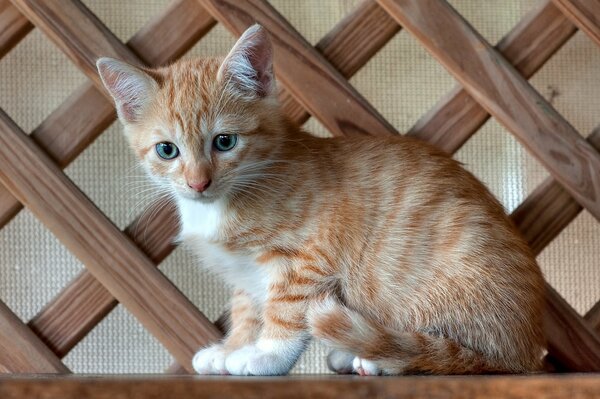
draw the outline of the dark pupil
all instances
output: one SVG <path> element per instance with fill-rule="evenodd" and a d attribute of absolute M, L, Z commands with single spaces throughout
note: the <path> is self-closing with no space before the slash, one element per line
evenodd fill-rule
<path fill-rule="evenodd" d="M 232 141 L 230 136 L 226 135 L 221 135 L 223 136 L 219 136 L 219 147 L 222 148 L 229 148 L 231 144 Z"/>
<path fill-rule="evenodd" d="M 173 152 L 173 146 L 169 144 L 162 144 L 162 147 L 164 154 L 168 156 L 172 154 Z"/>

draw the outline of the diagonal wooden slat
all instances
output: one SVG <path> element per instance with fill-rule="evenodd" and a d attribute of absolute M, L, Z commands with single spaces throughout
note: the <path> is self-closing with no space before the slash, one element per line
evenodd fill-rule
<path fill-rule="evenodd" d="M 0 374 L 7 373 L 69 373 L 68 369 L 55 354 L 50 351 L 31 331 L 4 303 L 0 301 Z"/>
<path fill-rule="evenodd" d="M 552 358 L 557 360 L 570 371 L 587 372 L 591 371 L 596 372 L 600 371 L 600 336 L 586 323 L 581 323 L 581 317 L 550 285 L 546 283 L 547 294 L 546 299 L 547 307 L 544 319 L 544 327 L 548 340 L 547 349 Z M 576 329 L 571 326 L 580 324 Z"/>
<path fill-rule="evenodd" d="M 75 256 L 79 258 L 89 271 L 170 351 L 180 364 L 191 371 L 191 359 L 196 350 L 219 337 L 220 333 L 154 265 L 133 242 L 120 232 L 62 172 L 42 150 L 4 114 L 0 112 L 0 180 Z"/>
<path fill-rule="evenodd" d="M 62 358 L 110 312 L 118 303 L 112 294 L 88 271 L 84 270 L 28 323 L 29 327 L 49 346 L 56 355 Z M 159 204 L 155 204 L 134 221 L 125 232 L 148 257 L 157 265 L 171 252 L 174 246 L 172 243 L 179 229 L 176 213 L 172 205 L 163 206 Z"/>
<path fill-rule="evenodd" d="M 397 134 L 396 130 L 350 85 L 346 79 L 328 63 L 326 59 L 307 42 L 269 3 L 263 0 L 250 0 L 242 2 L 231 0 L 199 0 L 202 5 L 220 22 L 236 35 L 241 35 L 246 28 L 256 22 L 260 23 L 270 32 L 275 54 L 274 62 L 277 79 L 311 114 L 318 119 L 336 136 L 359 134 Z"/>
<path fill-rule="evenodd" d="M 569 40 L 576 31 L 575 27 L 549 0 L 542 2 L 528 13 L 519 22 L 497 45 L 496 49 L 526 78 L 530 77 L 542 67 L 548 59 L 560 49 L 564 43 Z M 445 96 L 429 111 L 420 118 L 407 134 L 425 140 L 450 153 L 456 152 L 490 117 L 489 113 L 474 100 L 462 86 L 458 85 Z"/>
<path fill-rule="evenodd" d="M 364 0 L 349 14 L 344 18 L 326 35 L 314 47 L 346 78 L 350 78 L 361 68 L 400 30 L 400 26 L 375 2 L 371 0 Z M 311 116 L 302 105 L 294 99 L 290 92 L 285 90 L 280 93 L 279 99 L 286 115 L 297 124 L 302 124 Z"/>
<path fill-rule="evenodd" d="M 513 219 L 535 254 L 539 254 L 582 210 L 581 206 L 554 178 L 547 178 L 540 186 L 536 188 L 512 214 Z M 600 151 L 600 125 L 588 136 L 587 140 L 596 150 Z"/>
<path fill-rule="evenodd" d="M 67 1 L 13 0 L 13 4 L 38 28 L 56 44 L 63 53 L 68 56 L 89 79 L 109 98 L 109 94 L 105 91 L 95 66 L 96 60 L 101 56 L 108 56 L 120 59 L 135 65 L 142 65 L 141 60 L 132 52 L 79 0 Z"/>
<path fill-rule="evenodd" d="M 600 46 L 600 2 L 596 0 L 553 0 L 554 4 L 578 27 Z"/>
<path fill-rule="evenodd" d="M 600 301 L 599 301 L 585 314 L 585 319 L 596 332 L 598 334 L 600 334 Z"/>
<path fill-rule="evenodd" d="M 33 29 L 33 25 L 11 4 L 9 0 L 0 0 L 0 58 L 3 57 Z"/>
<path fill-rule="evenodd" d="M 112 100 L 106 98 L 104 92 L 87 81 L 71 95 L 32 132 L 31 136 L 61 167 L 65 167 L 117 118 Z M 172 61 L 190 49 L 196 41 L 202 37 L 215 25 L 216 21 L 198 5 L 195 0 L 175 0 L 165 10 L 147 24 L 129 40 L 128 47 L 149 65 L 159 66 Z M 0 228 L 10 221 L 23 207 L 4 187 L 0 186 Z M 176 36 L 180 40 L 173 40 Z"/>
<path fill-rule="evenodd" d="M 57 354 L 62 357 L 84 336 L 118 304 L 109 292 L 88 273 L 84 271 L 75 279 L 56 297 L 30 321 L 29 325 L 53 350 Z M 335 66 L 341 68 L 344 73 L 353 73 L 368 61 L 369 56 L 377 52 L 398 30 L 398 25 L 375 3 L 368 1 L 363 3 L 346 18 L 338 23 L 316 46 L 325 54 L 333 53 L 335 57 Z M 171 243 L 176 230 L 175 221 L 177 217 L 166 208 L 160 210 L 150 209 L 144 215 L 155 215 L 153 220 L 137 220 L 127 228 L 127 233 L 146 253 L 154 262 L 158 263 L 167 256 L 172 248 Z M 345 38 L 350 31 L 355 36 L 371 38 L 355 54 L 352 50 L 352 42 Z M 300 105 L 287 95 L 289 107 L 285 109 L 290 113 Z M 378 27 L 374 26 L 375 21 L 369 15 L 382 16 L 387 18 Z M 294 114 L 308 117 L 308 113 L 303 110 Z M 194 0 L 193 5 L 197 10 L 202 8 Z M 335 51 L 336 46 L 340 46 L 344 51 Z M 99 101 L 105 98 L 98 94 Z M 134 233 L 143 231 L 144 235 Z"/>
<path fill-rule="evenodd" d="M 526 80 L 463 19 L 445 0 L 418 1 L 414 0 L 377 0 L 405 29 L 410 31 L 448 70 L 483 107 L 508 129 L 591 214 L 600 220 L 600 156 L 550 104 L 530 86 Z"/>

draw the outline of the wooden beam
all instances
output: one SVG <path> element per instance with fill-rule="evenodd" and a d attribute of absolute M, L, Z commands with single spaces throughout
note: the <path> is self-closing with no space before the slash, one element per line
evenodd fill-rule
<path fill-rule="evenodd" d="M 549 0 L 545 0 L 525 15 L 511 31 L 501 39 L 496 48 L 525 78 L 529 78 L 543 66 L 547 60 L 561 48 L 573 35 L 577 29 Z M 407 134 L 427 141 L 449 153 L 454 153 L 487 121 L 490 115 L 478 102 L 473 99 L 461 85 L 458 85 L 417 121 Z"/>
<path fill-rule="evenodd" d="M 68 369 L 55 354 L 50 351 L 38 338 L 4 303 L 0 301 L 0 374 L 5 373 L 69 373 Z"/>
<path fill-rule="evenodd" d="M 110 99 L 109 95 L 105 90 L 97 71 L 95 64 L 97 59 L 102 56 L 108 56 L 120 59 L 135 65 L 143 65 L 142 61 L 132 52 L 79 0 L 65 1 L 22 0 L 13 0 L 13 4 L 63 52 L 95 85 L 103 93 Z"/>
<path fill-rule="evenodd" d="M 33 29 L 33 25 L 11 4 L 9 0 L 0 0 L 0 60 Z"/>
<path fill-rule="evenodd" d="M 555 399 L 560 398 L 595 399 L 600 397 L 600 376 L 596 374 L 582 375 L 550 375 L 538 374 L 523 376 L 425 376 L 379 377 L 337 376 L 332 375 L 272 377 L 242 377 L 138 376 L 119 377 L 111 376 L 60 376 L 52 378 L 28 377 L 13 377 L 0 380 L 0 396 L 4 399 L 47 398 L 76 399 L 122 399 L 145 398 L 177 399 L 182 398 L 236 398 L 267 399 L 284 397 L 288 399 L 309 398 L 330 399 L 395 398 L 468 398 L 472 399 L 515 398 Z"/>
<path fill-rule="evenodd" d="M 118 303 L 114 296 L 99 282 L 92 275 L 89 271 L 84 270 L 72 281 L 28 323 L 30 327 L 52 350 L 56 355 L 62 358 L 110 312 Z M 156 266 L 171 252 L 174 246 L 173 241 L 178 231 L 177 215 L 172 204 L 165 206 L 154 204 L 128 227 L 125 232 Z"/>
<path fill-rule="evenodd" d="M 193 354 L 201 347 L 218 338 L 220 334 L 214 325 L 166 278 L 131 240 L 116 228 L 31 139 L 14 124 L 6 114 L 0 112 L 0 180 L 82 263 L 166 348 L 188 370 L 192 371 L 191 362 Z"/>
<path fill-rule="evenodd" d="M 116 116 L 112 100 L 106 98 L 103 92 L 87 81 L 73 93 L 32 132 L 31 136 L 63 169 L 71 162 L 115 120 Z M 198 5 L 195 0 L 176 0 L 149 22 L 126 43 L 130 49 L 149 65 L 159 66 L 170 62 L 187 51 L 215 25 L 216 21 Z M 10 221 L 23 207 L 5 188 L 0 185 L 0 228 Z M 176 36 L 180 40 L 173 40 Z"/>
<path fill-rule="evenodd" d="M 28 325 L 61 357 L 65 356 L 79 341 L 85 335 L 116 306 L 117 302 L 103 286 L 85 270 L 77 277 L 33 318 Z M 350 74 L 355 72 L 398 31 L 398 26 L 376 3 L 365 1 L 347 17 L 338 23 L 317 45 L 326 54 L 331 54 L 335 59 L 336 67 L 340 67 L 344 74 Z M 144 215 L 155 214 L 153 220 L 137 220 L 127 228 L 127 233 L 155 263 L 159 263 L 170 253 L 176 217 L 169 208 L 158 210 L 150 209 Z M 370 38 L 355 54 L 351 50 L 352 42 L 345 39 L 353 35 Z M 288 95 L 289 100 L 287 110 L 293 114 L 309 117 L 302 107 L 298 112 L 293 111 L 300 105 Z M 63 123 L 49 124 L 49 129 L 35 130 L 42 132 L 50 132 L 41 137 L 52 137 L 54 132 L 63 132 L 57 128 Z M 76 109 L 81 101 L 77 95 L 60 115 L 68 115 L 68 109 Z M 97 93 L 94 98 L 101 103 L 107 103 L 104 97 L 90 85 L 92 91 Z M 194 1 L 190 4 L 185 0 L 186 6 L 202 10 L 201 6 Z M 385 16 L 377 27 L 371 16 Z M 46 140 L 41 143 L 45 148 L 58 140 Z M 64 149 L 58 148 L 50 153 L 58 157 Z M 145 32 L 159 32 L 165 29 L 149 29 Z M 335 52 L 337 46 L 347 50 Z M 75 156 L 79 151 L 68 151 Z M 163 63 L 163 57 L 154 61 Z M 140 32 L 134 37 L 147 35 Z M 146 235 L 133 234 L 144 231 Z M 188 14 L 193 15 L 194 11 L 188 10 Z M 0 185 L 0 196 L 4 191 Z M 79 135 L 69 141 L 75 141 Z M 67 163 L 60 162 L 61 167 Z M 21 205 L 13 198 L 15 203 Z"/>
<path fill-rule="evenodd" d="M 444 0 L 377 0 L 405 29 L 412 33 L 446 68 L 484 108 L 506 127 L 591 214 L 600 220 L 600 154 L 586 142 L 572 126 L 494 49 Z"/>
<path fill-rule="evenodd" d="M 355 9 L 340 21 L 316 44 L 315 48 L 319 52 L 347 79 L 351 77 L 361 68 L 400 31 L 400 26 L 375 2 L 371 0 L 363 0 Z M 280 102 L 286 115 L 297 124 L 302 124 L 311 116 L 306 110 L 292 95 L 289 91 L 281 90 L 279 98 Z"/>
<path fill-rule="evenodd" d="M 397 134 L 396 130 L 357 92 L 339 72 L 317 51 L 265 0 L 250 0 L 242 2 L 234 0 L 199 0 L 202 5 L 220 22 L 236 35 L 241 35 L 246 28 L 257 22 L 264 26 L 271 34 L 271 38 L 275 51 L 275 71 L 278 81 L 301 104 L 336 136 L 363 134 L 384 135 Z"/>
<path fill-rule="evenodd" d="M 553 0 L 555 5 L 580 29 L 599 45 L 600 45 L 600 2 L 596 0 Z"/>

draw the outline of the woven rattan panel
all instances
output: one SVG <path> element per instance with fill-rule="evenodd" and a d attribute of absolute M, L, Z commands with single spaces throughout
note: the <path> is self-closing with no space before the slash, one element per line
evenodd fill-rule
<path fill-rule="evenodd" d="M 455 84 L 454 79 L 406 31 L 397 35 L 349 81 L 400 131 L 406 131 Z M 82 269 L 82 265 L 27 211 L 23 211 L 0 232 L 0 299 L 24 320 L 29 320 Z M 0 61 L 0 106 L 26 131 L 31 131 L 74 90 L 87 79 L 37 28 Z M 137 194 L 143 191 L 142 175 L 124 141 L 119 124 L 115 123 L 66 169 L 67 174 L 121 229 L 133 220 L 140 205 L 151 201 L 150 196 Z M 583 33 L 579 32 L 530 81 L 579 132 L 590 132 L 600 120 L 600 82 L 599 78 L 600 51 Z M 63 361 L 75 372 L 162 372 L 172 361 L 171 356 L 130 314 L 120 307 L 96 327 Z M 510 211 L 514 210 L 548 174 L 496 121 L 490 120 L 455 156 L 484 181 Z M 548 280 L 580 314 L 586 312 L 600 297 L 600 225 L 585 210 L 538 258 Z M 222 284 L 198 268 L 194 258 L 181 249 L 177 249 L 162 263 L 161 270 L 213 321 L 225 307 L 227 296 Z M 536 2 L 532 0 L 453 0 L 453 4 L 489 42 L 496 43 Z M 308 1 L 271 0 L 273 4 L 313 45 L 359 2 L 350 0 Z M 113 0 L 87 0 L 86 4 L 121 40 L 126 41 L 150 18 L 161 11 L 169 2 L 156 0 L 139 0 L 124 2 Z M 224 54 L 235 39 L 222 25 L 218 25 L 185 56 Z M 314 344 L 296 368 L 296 372 L 325 372 L 324 348 Z M 327 135 L 325 128 L 312 118 L 305 126 L 319 135 Z"/>

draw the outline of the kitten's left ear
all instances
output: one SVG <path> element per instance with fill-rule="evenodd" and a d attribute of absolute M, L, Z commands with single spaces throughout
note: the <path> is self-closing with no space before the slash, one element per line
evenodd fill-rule
<path fill-rule="evenodd" d="M 121 61 L 106 57 L 97 60 L 96 64 L 100 76 L 104 85 L 113 98 L 116 106 L 118 115 L 123 123 L 133 123 L 138 122 L 145 108 L 150 102 L 154 94 L 158 88 L 158 83 L 149 75 L 141 69 Z"/>
<path fill-rule="evenodd" d="M 239 90 L 242 94 L 260 98 L 269 96 L 272 92 L 274 88 L 273 61 L 273 51 L 267 31 L 262 26 L 255 24 L 245 31 L 236 43 L 221 65 L 218 72 L 218 79 L 222 81 L 228 81 L 233 85 L 234 89 Z"/>

